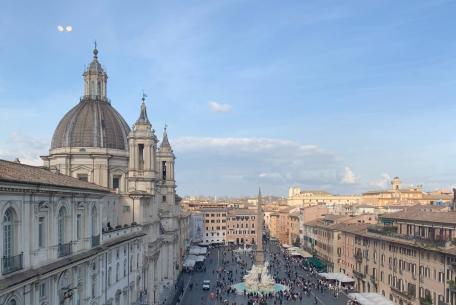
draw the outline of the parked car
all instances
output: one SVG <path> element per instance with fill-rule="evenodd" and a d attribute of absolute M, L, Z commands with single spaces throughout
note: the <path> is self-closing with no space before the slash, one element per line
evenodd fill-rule
<path fill-rule="evenodd" d="M 202 289 L 205 290 L 210 290 L 210 280 L 204 280 L 202 285 Z"/>

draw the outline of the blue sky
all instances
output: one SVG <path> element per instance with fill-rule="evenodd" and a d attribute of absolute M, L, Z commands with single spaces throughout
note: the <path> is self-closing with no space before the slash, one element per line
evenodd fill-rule
<path fill-rule="evenodd" d="M 307 189 L 323 189 L 336 193 L 351 193 L 386 187 L 389 178 L 398 175 L 407 184 L 423 184 L 426 190 L 454 185 L 456 172 L 454 131 L 456 126 L 456 1 L 250 1 L 227 1 L 3 1 L 0 15 L 0 158 L 13 159 L 16 155 L 26 162 L 39 164 L 38 155 L 46 154 L 53 131 L 59 120 L 78 100 L 82 92 L 82 71 L 90 61 L 94 39 L 98 41 L 100 61 L 108 71 L 108 93 L 113 105 L 130 124 L 137 118 L 142 89 L 148 94 L 148 109 L 152 122 L 160 137 L 165 122 L 169 125 L 170 140 L 177 156 L 176 172 L 179 194 L 247 195 L 255 193 L 259 184 L 267 194 L 286 194 L 289 185 L 297 184 Z M 57 31 L 57 25 L 72 25 L 71 33 Z"/>

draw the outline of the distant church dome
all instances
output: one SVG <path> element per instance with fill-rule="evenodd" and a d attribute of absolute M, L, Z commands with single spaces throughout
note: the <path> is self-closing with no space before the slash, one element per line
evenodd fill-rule
<path fill-rule="evenodd" d="M 84 73 L 84 95 L 81 99 L 80 103 L 74 107 L 62 118 L 57 127 L 52 138 L 51 149 L 66 147 L 95 147 L 127 150 L 128 146 L 127 137 L 130 131 L 129 126 L 123 118 L 111 105 L 106 95 L 106 91 L 107 75 L 98 61 L 98 51 L 95 46 L 93 60 Z"/>

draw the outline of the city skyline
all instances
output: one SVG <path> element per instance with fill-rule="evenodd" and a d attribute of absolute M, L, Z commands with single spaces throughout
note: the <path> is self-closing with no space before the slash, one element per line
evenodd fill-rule
<path fill-rule="evenodd" d="M 9 48 L 2 48 L 0 60 L 0 116 L 2 123 L 0 158 L 11 160 L 17 157 L 27 163 L 42 165 L 39 156 L 47 154 L 53 133 L 61 116 L 79 102 L 83 85 L 81 74 L 91 58 L 94 38 L 98 43 L 100 62 L 106 67 L 108 75 L 108 97 L 130 125 L 136 120 L 143 90 L 148 96 L 146 101 L 153 128 L 160 137 L 166 123 L 173 148 L 177 156 L 176 171 L 179 195 L 250 195 L 260 184 L 266 194 L 286 195 L 289 186 L 297 184 L 304 189 L 319 189 L 346 194 L 387 187 L 392 177 L 398 176 L 407 184 L 423 184 L 425 189 L 448 188 L 454 183 L 452 156 L 456 149 L 448 135 L 454 127 L 456 83 L 453 73 L 456 63 L 453 55 L 456 46 L 451 40 L 456 28 L 451 12 L 456 9 L 455 3 L 450 1 L 417 1 L 370 3 L 353 1 L 343 7 L 335 2 L 317 5 L 292 1 L 282 6 L 257 2 L 219 1 L 211 3 L 161 4 L 144 2 L 136 5 L 112 4 L 108 8 L 102 0 L 87 10 L 87 3 L 30 3 L 30 10 L 23 12 L 17 3 L 7 3 L 0 14 L 0 37 Z M 58 26 L 72 26 L 72 32 L 60 32 Z M 35 56 L 27 56 L 32 49 Z M 89 20 L 96 20 L 96 27 Z"/>

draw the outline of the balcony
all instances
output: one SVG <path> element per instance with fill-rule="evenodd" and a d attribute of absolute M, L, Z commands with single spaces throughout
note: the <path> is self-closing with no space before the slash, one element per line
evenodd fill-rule
<path fill-rule="evenodd" d="M 392 236 L 397 235 L 397 228 L 392 226 L 385 226 L 373 225 L 368 227 L 367 231 L 373 233 L 383 235 Z"/>
<path fill-rule="evenodd" d="M 390 286 L 391 290 L 397 294 L 398 294 L 403 297 L 409 300 L 411 300 L 415 299 L 415 296 L 413 295 L 408 294 L 407 292 L 403 291 L 400 289 L 394 286 Z"/>
<path fill-rule="evenodd" d="M 64 257 L 70 255 L 72 252 L 72 244 L 70 241 L 69 243 L 61 244 L 58 245 L 58 257 Z"/>
<path fill-rule="evenodd" d="M 362 260 L 363 258 L 361 253 L 359 252 L 358 252 L 354 254 L 354 257 L 357 262 L 362 262 Z"/>
<path fill-rule="evenodd" d="M 123 227 L 119 226 L 116 228 L 107 229 L 103 230 L 102 239 L 101 237 L 101 242 L 104 243 L 111 240 L 128 234 L 142 231 L 142 226 L 138 225 L 133 225 L 129 226 L 125 226 Z"/>
<path fill-rule="evenodd" d="M 353 271 L 353 275 L 358 278 L 363 279 L 365 278 L 365 274 L 361 272 L 354 270 Z"/>
<path fill-rule="evenodd" d="M 375 284 L 377 283 L 377 278 L 373 275 L 370 276 L 370 281 Z"/>
<path fill-rule="evenodd" d="M 91 246 L 94 247 L 99 246 L 100 244 L 100 235 L 95 235 L 97 236 L 92 236 L 91 239 Z"/>
<path fill-rule="evenodd" d="M 85 95 L 81 97 L 80 96 L 80 101 L 93 100 L 100 100 L 106 102 L 111 103 L 110 99 L 104 96 L 100 95 Z"/>
<path fill-rule="evenodd" d="M 13 256 L 4 256 L 2 259 L 2 274 L 5 275 L 22 269 L 23 267 L 23 253 Z"/>

